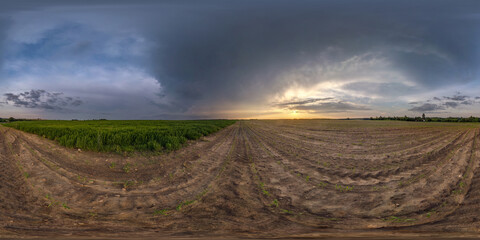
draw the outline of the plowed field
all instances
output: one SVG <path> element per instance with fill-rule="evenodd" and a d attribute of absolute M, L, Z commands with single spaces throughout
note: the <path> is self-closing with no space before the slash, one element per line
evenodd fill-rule
<path fill-rule="evenodd" d="M 189 143 L 179 150 L 165 154 L 139 153 L 125 155 L 85 151 L 63 147 L 55 142 L 39 136 L 0 126 L 0 236 L 54 236 L 155 237 L 250 237 L 399 236 L 475 236 L 480 228 L 480 210 L 479 125 L 471 124 L 375 121 L 310 120 L 253 120 L 238 122 L 214 134 Z"/>

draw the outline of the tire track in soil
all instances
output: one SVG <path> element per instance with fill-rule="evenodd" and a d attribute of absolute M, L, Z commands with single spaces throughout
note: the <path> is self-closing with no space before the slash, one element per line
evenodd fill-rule
<path fill-rule="evenodd" d="M 9 225 L 16 224 L 37 224 L 42 222 L 42 220 L 48 212 L 43 210 L 40 206 L 44 203 L 31 194 L 31 188 L 26 181 L 22 166 L 17 162 L 18 160 L 10 144 L 12 140 L 8 141 L 6 133 L 6 129 L 0 128 L 0 195 L 0 223 L 6 229 Z"/>
<path fill-rule="evenodd" d="M 458 135 L 453 141 L 439 149 L 431 156 L 423 157 L 421 161 L 415 161 L 410 164 L 404 164 L 403 166 L 392 169 L 376 171 L 377 172 L 359 171 L 355 173 L 350 170 L 342 169 L 325 168 L 321 166 L 312 164 L 313 160 L 309 160 L 309 157 L 297 156 L 293 156 L 284 150 L 282 150 L 286 147 L 294 148 L 291 144 L 287 147 L 286 145 L 275 145 L 274 141 L 268 141 L 262 140 L 265 144 L 275 155 L 280 156 L 286 165 L 294 168 L 295 169 L 316 169 L 317 171 L 310 172 L 309 176 L 314 176 L 316 172 L 324 174 L 327 179 L 322 180 L 325 182 L 336 182 L 345 185 L 353 185 L 357 186 L 364 185 L 372 185 L 372 180 L 376 183 L 389 184 L 386 180 L 387 178 L 392 179 L 389 181 L 399 181 L 412 175 L 423 166 L 434 160 L 439 156 L 443 156 L 448 151 L 465 136 L 465 133 Z M 346 159 L 339 159 L 340 164 L 344 163 Z M 263 134 L 255 133 L 259 136 L 268 136 L 268 134 Z M 295 160 L 295 166 L 291 165 L 291 160 Z M 395 175 L 399 175 L 395 178 L 391 177 Z M 369 188 L 373 186 L 365 186 Z"/>
<path fill-rule="evenodd" d="M 370 215 L 374 216 L 380 214 L 377 212 L 372 212 L 366 215 L 365 214 L 372 210 L 367 206 L 372 206 L 370 205 L 363 206 L 362 202 L 371 202 L 376 200 L 367 197 L 364 195 L 379 195 L 379 193 L 373 193 L 368 191 L 366 192 L 361 190 L 358 197 L 356 198 L 358 202 L 354 204 L 346 202 L 344 199 L 338 197 L 339 195 L 334 195 L 328 198 L 329 202 L 335 202 L 337 206 L 328 205 L 328 203 L 323 203 L 319 204 L 319 199 L 325 198 L 326 193 L 318 193 L 320 194 L 315 196 L 315 194 L 310 196 L 301 193 L 302 191 L 290 195 L 297 195 L 297 198 L 302 199 L 307 199 L 312 198 L 315 206 L 310 208 L 318 210 L 322 207 L 327 206 L 328 209 L 334 209 L 340 206 L 346 206 L 350 205 L 350 209 L 349 211 L 361 209 L 362 207 L 366 207 L 364 212 L 351 213 L 350 217 L 357 215 L 360 218 L 364 218 Z M 440 176 L 455 175 L 447 177 L 446 180 L 452 180 L 451 182 L 443 183 L 438 182 L 439 179 L 435 180 L 428 180 L 433 182 L 436 181 L 439 186 L 450 186 L 444 188 L 451 189 L 453 185 L 457 184 L 455 172 L 453 169 L 459 169 L 455 171 L 464 171 L 461 169 L 467 166 L 462 167 L 458 164 L 461 160 L 466 158 L 466 152 L 469 148 L 469 143 L 471 140 L 468 136 L 473 134 L 468 134 L 466 132 L 457 137 L 453 144 L 450 144 L 450 147 L 446 148 L 442 154 L 437 154 L 437 158 L 444 155 L 444 153 L 448 152 L 450 148 L 456 147 L 465 146 L 462 154 L 458 154 L 462 157 L 460 157 L 451 161 L 454 166 L 445 169 L 444 173 L 441 173 Z M 426 192 L 424 189 L 425 194 L 419 196 L 420 201 L 424 199 L 429 197 L 435 199 L 435 197 L 441 195 L 444 187 L 436 188 L 427 185 Z M 427 178 L 433 174 L 432 170 L 428 170 L 425 172 L 424 168 L 431 165 L 433 165 L 428 162 L 423 162 L 416 168 L 418 173 L 411 176 L 416 176 L 420 175 L 421 171 L 430 174 L 426 174 Z M 389 197 L 384 197 L 383 201 L 376 205 L 384 205 L 390 202 L 390 197 L 395 197 L 391 195 L 406 195 L 399 193 L 396 189 L 392 189 L 390 194 L 385 193 L 387 192 L 382 192 L 383 195 L 387 195 Z M 430 201 L 422 201 L 422 205 L 425 209 L 429 204 L 435 204 Z M 407 212 L 403 212 L 402 216 L 403 215 L 408 215 L 408 213 L 417 210 L 410 208 Z M 392 207 L 384 206 L 386 213 L 382 215 L 384 215 L 389 212 Z M 442 170 L 445 166 L 439 166 L 436 162 L 435 170 L 438 166 L 438 169 Z M 415 184 L 410 187 L 410 191 L 415 191 L 412 189 L 418 188 Z M 319 189 L 311 188 L 313 190 L 309 193 L 311 194 L 314 192 L 319 192 Z M 441 162 L 446 162 L 450 161 L 450 158 L 447 158 Z M 309 167 L 305 167 L 300 165 L 299 169 L 305 169 Z M 397 209 L 395 212 L 399 213 L 402 212 L 401 209 Z M 385 178 L 392 177 L 388 174 L 385 174 Z M 306 185 L 305 182 L 300 182 L 299 185 Z M 261 137 L 258 133 L 256 138 L 261 139 Z M 268 145 L 264 142 L 258 145 Z M 412 202 L 411 205 L 415 205 L 419 203 Z M 313 177 L 308 181 L 314 182 Z M 299 186 L 297 186 L 297 189 L 303 189 Z M 269 150 L 265 149 L 270 154 L 272 154 Z M 422 183 L 422 186 L 426 185 L 426 183 Z M 297 167 L 299 162 L 296 160 Z M 285 160 L 285 157 L 282 157 L 282 160 Z M 405 209 L 408 209 L 408 206 L 405 206 Z M 398 200 L 398 196 L 394 198 Z M 278 156 L 278 153 L 273 155 Z M 355 192 L 359 190 L 356 190 L 351 193 Z M 348 199 L 354 199 L 353 197 Z M 393 206 L 396 203 L 392 203 Z M 412 199 L 409 201 L 413 201 Z M 261 140 L 258 141 L 262 142 Z"/>
<path fill-rule="evenodd" d="M 258 180 L 251 168 L 252 160 L 255 156 L 251 154 L 251 147 L 248 134 L 245 129 L 244 122 L 239 122 L 239 130 L 235 136 L 232 153 L 227 165 L 217 180 L 213 182 L 207 194 L 199 200 L 197 204 L 192 204 L 189 208 L 185 210 L 185 216 L 196 220 L 176 224 L 177 229 L 179 225 L 188 226 L 188 231 L 204 231 L 215 232 L 218 234 L 232 232 L 239 234 L 245 233 L 266 236 L 273 235 L 268 232 L 273 232 L 283 234 L 291 233 L 300 229 L 305 229 L 305 227 L 285 219 L 282 215 L 272 212 L 271 208 L 268 204 L 268 200 L 264 199 L 259 188 Z M 208 225 L 208 229 L 204 228 Z"/>
<path fill-rule="evenodd" d="M 451 189 L 452 195 L 457 194 L 452 191 L 461 191 L 459 197 L 458 195 L 451 204 L 455 204 L 454 209 L 442 218 L 431 222 L 431 224 L 426 224 L 419 227 L 417 231 L 439 231 L 439 230 L 447 232 L 473 232 L 477 233 L 480 229 L 480 218 L 478 213 L 480 212 L 480 130 L 477 130 L 472 145 L 472 149 L 470 157 L 470 164 L 459 181 L 465 184 L 464 188 L 458 187 L 455 189 Z"/>

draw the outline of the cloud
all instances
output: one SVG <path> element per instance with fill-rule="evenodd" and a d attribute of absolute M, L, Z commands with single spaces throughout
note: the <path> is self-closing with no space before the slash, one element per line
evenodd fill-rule
<path fill-rule="evenodd" d="M 427 2 L 419 2 L 413 9 L 408 2 L 372 1 L 376 8 L 369 7 L 364 2 L 346 1 L 304 1 L 297 3 L 263 1 L 258 4 L 245 3 L 230 5 L 215 2 L 215 7 L 196 8 L 188 18 L 176 21 L 176 29 L 170 29 L 163 42 L 167 46 L 152 53 L 157 65 L 153 67 L 154 73 L 174 100 L 187 106 L 198 103 L 211 104 L 227 101 L 263 102 L 265 98 L 294 86 L 311 87 L 321 82 L 342 79 L 355 78 L 355 72 L 367 78 L 345 86 L 346 90 L 354 90 L 365 95 L 379 93 L 383 96 L 410 94 L 414 91 L 432 90 L 452 84 L 451 79 L 455 79 L 455 83 L 465 83 L 471 81 L 479 61 L 478 56 L 469 50 L 477 46 L 470 32 L 475 26 L 471 20 L 458 17 L 472 12 L 471 7 L 479 7 L 479 3 L 469 2 L 462 6 L 446 0 L 434 8 L 435 12 L 424 13 L 433 6 Z M 332 66 L 369 53 L 375 53 L 390 64 L 389 69 L 405 79 L 410 79 L 418 86 L 416 90 L 408 85 L 385 83 L 393 80 L 384 78 L 384 82 L 372 83 L 368 78 L 376 74 L 372 67 L 366 71 L 360 67 L 352 71 L 350 76 L 342 75 L 340 68 L 331 72 Z M 293 79 L 279 78 L 286 72 L 304 69 L 307 76 L 311 69 L 317 67 L 332 74 L 323 76 L 313 71 L 313 76 Z M 166 36 L 163 32 L 155 36 Z M 458 42 L 459 35 L 465 36 Z M 455 33 L 447 32 L 446 27 Z M 186 27 L 192 31 L 185 32 Z"/>
<path fill-rule="evenodd" d="M 439 105 L 435 104 L 427 103 L 425 103 L 420 106 L 414 107 L 410 109 L 409 110 L 409 111 L 420 112 L 430 112 L 440 110 L 444 110 L 445 108 Z"/>
<path fill-rule="evenodd" d="M 312 111 L 318 113 L 344 112 L 349 111 L 358 111 L 371 110 L 371 109 L 365 106 L 363 106 L 347 102 L 339 101 L 335 102 L 328 102 L 309 105 L 303 105 L 292 107 L 289 109 L 295 110 Z"/>
<path fill-rule="evenodd" d="M 410 111 L 419 112 L 429 112 L 439 110 L 445 110 L 448 108 L 457 108 L 463 105 L 472 105 L 477 103 L 471 99 L 474 98 L 467 95 L 462 95 L 458 93 L 452 96 L 434 97 L 426 101 L 427 103 L 421 101 L 411 102 L 408 104 L 415 105 L 421 104 L 420 106 L 416 106 L 408 110 Z"/>
<path fill-rule="evenodd" d="M 354 82 L 346 84 L 341 88 L 352 91 L 361 93 L 366 96 L 377 96 L 389 98 L 391 99 L 395 97 L 400 96 L 414 92 L 418 91 L 418 88 L 409 85 L 404 83 L 398 82 L 386 82 L 380 83 L 364 81 L 362 82 Z"/>
<path fill-rule="evenodd" d="M 369 107 L 345 101 L 335 99 L 331 97 L 327 97 L 325 98 L 316 98 L 300 99 L 296 99 L 292 101 L 288 101 L 276 103 L 275 102 L 274 106 L 282 109 L 290 110 L 305 111 L 311 113 L 332 113 L 352 111 L 358 111 L 371 110 Z"/>
<path fill-rule="evenodd" d="M 456 102 L 446 102 L 443 104 L 447 107 L 454 108 L 458 106 L 460 104 Z"/>
<path fill-rule="evenodd" d="M 463 95 L 455 95 L 452 97 L 445 97 L 445 96 L 442 98 L 455 101 L 465 101 L 465 100 L 470 98 L 469 96 Z"/>
<path fill-rule="evenodd" d="M 332 100 L 334 98 L 328 97 L 326 98 L 311 98 L 304 100 L 293 101 L 278 103 L 274 104 L 274 106 L 280 107 L 291 106 L 289 107 L 295 106 L 308 104 L 317 102 L 322 101 Z"/>
<path fill-rule="evenodd" d="M 60 110 L 66 107 L 74 106 L 75 107 L 81 105 L 83 102 L 79 99 L 75 99 L 71 97 L 62 97 L 63 93 L 56 92 L 52 93 L 40 89 L 38 90 L 32 90 L 28 92 L 24 92 L 16 94 L 12 93 L 5 93 L 5 104 L 10 104 L 16 107 L 35 108 L 41 109 L 56 110 Z"/>

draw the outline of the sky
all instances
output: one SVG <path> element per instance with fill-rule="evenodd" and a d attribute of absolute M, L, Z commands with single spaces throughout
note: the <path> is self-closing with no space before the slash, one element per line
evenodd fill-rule
<path fill-rule="evenodd" d="M 95 0 L 1 0 L 0 5 L 0 117 L 56 119 L 188 119 L 233 118 L 345 118 L 385 116 L 420 116 L 423 112 L 428 116 L 480 116 L 480 1 L 456 0 L 404 0 L 400 1 L 376 0 L 195 0 L 155 1 Z"/>

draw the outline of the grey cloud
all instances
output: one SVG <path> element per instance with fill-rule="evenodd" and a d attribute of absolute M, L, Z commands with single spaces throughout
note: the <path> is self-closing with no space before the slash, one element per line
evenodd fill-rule
<path fill-rule="evenodd" d="M 452 97 L 445 97 L 445 96 L 442 98 L 455 101 L 465 101 L 465 100 L 470 98 L 469 96 L 463 95 L 455 95 Z"/>
<path fill-rule="evenodd" d="M 71 104 L 73 106 L 79 106 L 84 102 L 78 99 L 75 100 L 71 101 L 70 105 Z"/>
<path fill-rule="evenodd" d="M 4 56 L 4 48 L 5 48 L 4 44 L 6 36 L 6 32 L 10 22 L 9 20 L 5 18 L 0 15 L 0 69 L 1 69 L 3 65 Z M 0 72 L 0 82 L 2 77 Z"/>
<path fill-rule="evenodd" d="M 345 112 L 353 110 L 358 111 L 367 110 L 371 110 L 369 107 L 361 105 L 354 104 L 346 101 L 338 100 L 334 98 L 330 97 L 324 98 L 314 98 L 300 99 L 296 99 L 292 101 L 281 102 L 273 104 L 273 106 L 289 110 L 296 110 L 312 112 L 318 113 L 339 112 Z"/>
<path fill-rule="evenodd" d="M 459 104 L 460 103 L 454 102 L 445 102 L 444 105 L 448 107 L 453 108 L 457 107 Z"/>
<path fill-rule="evenodd" d="M 355 56 L 370 52 L 381 52 L 384 57 L 392 62 L 393 67 L 401 72 L 421 86 L 432 89 L 451 84 L 451 79 L 461 82 L 471 81 L 470 74 L 477 71 L 478 56 L 469 50 L 477 45 L 471 32 L 475 27 L 471 20 L 458 17 L 476 12 L 480 7 L 480 2 L 468 1 L 458 4 L 453 1 L 440 1 L 433 5 L 428 1 L 415 2 L 415 8 L 410 1 L 302 1 L 293 3 L 286 1 L 261 1 L 256 3 L 248 2 L 235 3 L 215 2 L 216 7 L 192 9 L 186 6 L 192 13 L 188 18 L 176 19 L 175 27 L 156 35 L 166 45 L 153 53 L 156 65 L 152 67 L 155 74 L 167 91 L 167 95 L 187 108 L 195 103 L 215 104 L 219 101 L 232 101 L 259 102 L 271 95 L 287 88 L 293 83 L 308 87 L 324 80 L 317 77 L 315 81 L 289 80 L 279 80 L 278 76 L 287 71 L 310 64 L 314 65 L 320 63 L 327 68 L 329 64 L 340 62 Z M 379 85 L 373 91 L 401 95 L 412 90 L 405 86 L 401 91 L 395 91 L 395 86 Z M 328 61 L 319 61 L 318 56 L 322 53 L 328 52 L 328 48 L 337 50 L 329 52 Z M 364 84 L 356 89 L 369 93 L 372 89 Z M 466 36 L 458 42 L 458 35 Z M 454 32 L 446 31 L 445 25 Z"/>
<path fill-rule="evenodd" d="M 5 98 L 5 104 L 11 104 L 16 107 L 35 108 L 53 110 L 60 110 L 65 107 L 72 106 L 80 106 L 83 102 L 79 99 L 75 99 L 71 97 L 62 97 L 63 93 L 51 93 L 44 90 L 30 90 L 32 91 L 19 93 L 20 94 L 8 93 L 4 94 Z"/>
<path fill-rule="evenodd" d="M 275 104 L 273 105 L 279 107 L 292 106 L 303 105 L 317 102 L 322 101 L 332 100 L 334 98 L 328 97 L 326 98 L 312 98 L 304 100 L 295 101 L 285 102 Z"/>
<path fill-rule="evenodd" d="M 436 104 L 426 103 L 420 106 L 414 107 L 410 109 L 409 110 L 409 111 L 420 112 L 430 112 L 438 110 L 444 110 L 445 108 L 441 106 Z"/>
<path fill-rule="evenodd" d="M 309 105 L 303 105 L 291 107 L 290 109 L 295 110 L 313 111 L 316 112 L 320 113 L 335 112 L 342 112 L 354 110 L 355 111 L 371 110 L 371 109 L 365 106 L 356 105 L 348 102 L 338 101 L 336 102 L 328 102 Z"/>
<path fill-rule="evenodd" d="M 437 97 L 433 97 L 433 98 L 426 101 L 426 103 L 421 101 L 408 103 L 414 105 L 421 104 L 423 105 L 412 107 L 414 108 L 409 109 L 409 111 L 413 111 L 420 112 L 424 111 L 426 112 L 438 110 L 444 110 L 447 108 L 456 108 L 462 105 L 472 105 L 475 103 L 470 96 L 466 95 L 462 95 L 458 93 L 452 96 L 444 96 L 441 98 Z M 430 102 L 434 102 L 435 103 L 430 103 Z"/>
<path fill-rule="evenodd" d="M 366 94 L 367 95 L 373 95 L 371 94 L 382 96 L 390 97 L 397 96 L 401 96 L 407 93 L 411 93 L 411 92 L 415 91 L 415 88 L 404 84 L 395 82 L 391 83 L 382 83 L 360 82 L 354 82 L 344 85 L 343 88 L 345 89 Z"/>

